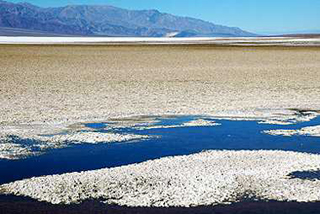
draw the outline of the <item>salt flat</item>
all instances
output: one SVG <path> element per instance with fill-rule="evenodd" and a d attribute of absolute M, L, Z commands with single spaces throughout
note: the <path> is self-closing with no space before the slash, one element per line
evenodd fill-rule
<path fill-rule="evenodd" d="M 88 45 L 84 46 L 52 45 L 0 45 L 0 51 L 0 134 L 3 140 L 8 136 L 13 135 L 23 138 L 39 139 L 38 135 L 57 133 L 66 129 L 76 123 L 90 121 L 102 121 L 114 118 L 147 115 L 208 115 L 223 118 L 254 120 L 263 118 L 266 122 L 286 124 L 315 118 L 315 112 L 299 118 L 295 111 L 286 110 L 290 108 L 311 109 L 315 110 L 320 109 L 320 59 L 320 47 L 227 47 L 211 45 L 198 45 L 158 46 L 148 45 L 122 46 L 112 45 L 106 46 Z M 95 141 L 95 135 L 88 135 L 80 138 L 85 142 Z M 16 145 L 4 145 L 5 152 L 15 148 L 22 152 Z"/>
<path fill-rule="evenodd" d="M 0 135 L 3 140 L 12 135 L 23 138 L 38 139 L 38 135 L 57 133 L 76 123 L 90 121 L 101 121 L 113 118 L 147 115 L 208 115 L 222 118 L 259 119 L 278 123 L 287 124 L 288 120 L 298 122 L 298 116 L 295 111 L 286 110 L 290 108 L 311 109 L 315 110 L 320 109 L 320 59 L 320 47 L 224 47 L 212 45 L 182 45 L 174 46 L 150 45 L 120 46 L 114 45 L 104 46 L 88 45 L 84 46 L 52 45 L 0 45 Z M 19 153 L 23 151 L 17 145 L 4 145 L 5 153 L 9 150 L 17 148 Z M 91 142 L 95 139 L 94 135 L 82 136 L 83 142 Z"/>
<path fill-rule="evenodd" d="M 0 50 L 0 101 L 0 133 L 12 133 L 19 132 L 21 126 L 33 127 L 37 130 L 59 128 L 81 121 L 103 120 L 112 117 L 121 117 L 137 115 L 193 114 L 198 115 L 261 117 L 280 116 L 291 114 L 286 108 L 320 109 L 320 74 L 320 47 L 241 47 L 187 46 L 48 46 L 1 45 Z"/>
<path fill-rule="evenodd" d="M 252 46 L 233 47 L 210 45 L 122 45 L 16 45 L 0 45 L 0 135 L 3 140 L 12 135 L 24 138 L 36 138 L 41 135 L 60 131 L 80 122 L 93 121 L 106 121 L 111 118 L 119 118 L 146 115 L 208 115 L 220 118 L 231 118 L 253 120 L 263 120 L 267 123 L 283 123 L 299 122 L 297 112 L 288 109 L 309 109 L 316 114 L 320 108 L 320 47 Z M 164 159 L 139 165 L 121 168 L 36 178 L 2 186 L 4 192 L 24 195 L 54 203 L 67 203 L 80 201 L 92 197 L 97 198 L 103 196 L 106 202 L 114 202 L 121 205 L 188 206 L 223 203 L 227 201 L 234 201 L 247 190 L 264 199 L 308 201 L 320 201 L 320 195 L 314 191 L 320 183 L 296 179 L 288 180 L 285 175 L 296 170 L 307 170 L 319 168 L 319 156 L 299 153 L 281 152 L 256 152 L 213 152 L 203 153 L 193 156 Z M 0 146 L 6 156 L 12 149 L 22 154 L 30 151 L 13 144 Z M 71 135 L 71 138 L 87 142 L 93 142 L 97 135 Z M 168 172 L 168 178 L 158 173 L 163 171 Z M 310 119 L 316 115 L 308 115 L 302 119 Z M 77 183 L 77 191 L 70 187 Z M 185 192 L 180 185 L 186 185 Z"/>

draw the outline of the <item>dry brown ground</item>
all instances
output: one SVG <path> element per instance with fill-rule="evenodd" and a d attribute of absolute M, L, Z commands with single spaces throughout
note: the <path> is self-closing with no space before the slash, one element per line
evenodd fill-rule
<path fill-rule="evenodd" d="M 59 122 L 100 119 L 109 117 L 147 114 L 202 114 L 221 115 L 244 114 L 250 112 L 254 114 L 262 109 L 303 108 L 320 109 L 320 47 L 222 47 L 205 45 L 199 46 L 59 46 L 2 45 L 0 49 L 0 124 L 4 125 L 30 123 Z"/>

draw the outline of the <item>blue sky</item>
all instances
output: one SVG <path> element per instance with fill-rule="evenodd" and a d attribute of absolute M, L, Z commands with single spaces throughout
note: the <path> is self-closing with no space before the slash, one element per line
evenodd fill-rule
<path fill-rule="evenodd" d="M 320 33 L 320 0 L 23 0 L 39 6 L 50 7 L 62 6 L 70 4 L 106 4 L 129 9 L 157 9 L 160 11 L 182 16 L 188 16 L 198 18 L 218 24 L 230 26 L 236 26 L 249 31 L 259 33 L 291 33 L 308 31 Z M 21 0 L 6 0 L 13 2 L 21 2 Z"/>

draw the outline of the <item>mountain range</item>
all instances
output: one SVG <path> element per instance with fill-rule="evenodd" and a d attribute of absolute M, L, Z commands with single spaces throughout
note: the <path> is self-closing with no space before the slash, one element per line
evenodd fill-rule
<path fill-rule="evenodd" d="M 43 8 L 27 3 L 12 3 L 0 0 L 0 35 L 27 35 L 38 34 L 43 35 L 47 34 L 56 35 L 102 36 L 119 36 L 152 37 L 200 37 L 227 36 L 231 37 L 244 36 L 253 36 L 256 35 L 236 27 L 228 27 L 193 18 L 176 16 L 166 13 L 162 13 L 156 10 L 128 10 L 106 5 L 73 5 L 62 7 Z"/>

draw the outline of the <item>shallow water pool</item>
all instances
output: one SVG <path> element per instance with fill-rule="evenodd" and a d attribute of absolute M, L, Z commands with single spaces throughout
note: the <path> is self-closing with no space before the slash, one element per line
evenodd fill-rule
<path fill-rule="evenodd" d="M 181 155 L 186 155 L 212 149 L 221 150 L 283 150 L 313 153 L 320 153 L 320 138 L 316 137 L 300 136 L 285 137 L 281 136 L 274 136 L 261 133 L 265 130 L 276 129 L 299 129 L 308 126 L 320 125 L 320 121 L 319 117 L 310 121 L 287 126 L 267 124 L 259 124 L 258 121 L 245 121 L 214 119 L 198 116 L 179 116 L 177 117 L 145 117 L 141 118 L 143 125 L 130 127 L 113 126 L 121 122 L 131 122 L 129 121 L 109 121 L 102 123 L 89 123 L 84 125 L 96 132 L 108 132 L 124 134 L 133 134 L 154 136 L 156 137 L 145 140 L 121 143 L 97 144 L 87 144 L 75 145 L 61 149 L 52 149 L 39 156 L 34 156 L 18 160 L 0 160 L 0 183 L 5 183 L 25 178 L 37 176 L 98 169 L 108 167 L 120 166 L 168 156 Z M 196 126 L 174 127 L 197 119 L 203 119 L 220 124 L 212 126 Z M 147 129 L 152 119 L 152 126 L 157 128 Z M 162 128 L 162 126 L 169 126 L 172 128 Z"/>

